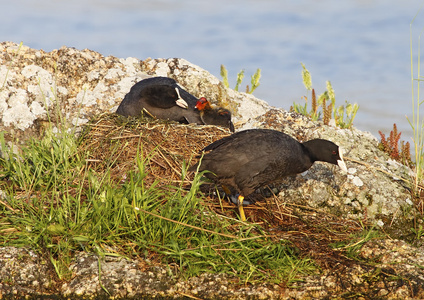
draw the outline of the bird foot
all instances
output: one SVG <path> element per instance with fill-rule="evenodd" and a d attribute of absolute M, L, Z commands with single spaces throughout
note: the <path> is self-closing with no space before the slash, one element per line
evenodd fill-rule
<path fill-rule="evenodd" d="M 240 218 L 241 221 L 246 221 L 245 212 L 244 214 L 243 204 L 244 196 L 240 195 L 238 197 L 238 206 Z"/>
<path fill-rule="evenodd" d="M 239 194 L 235 195 L 229 195 L 229 200 L 234 204 L 239 205 Z M 254 203 L 253 201 L 246 200 L 244 199 L 242 204 L 245 205 L 250 205 Z"/>

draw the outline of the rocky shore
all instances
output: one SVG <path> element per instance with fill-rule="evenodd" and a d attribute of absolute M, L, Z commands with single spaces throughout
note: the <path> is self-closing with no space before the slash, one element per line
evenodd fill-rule
<path fill-rule="evenodd" d="M 424 248 L 406 243 L 410 238 L 416 209 L 409 189 L 410 169 L 388 158 L 378 147 L 378 140 L 369 133 L 360 131 L 354 128 L 347 130 L 314 122 L 303 116 L 273 107 L 249 94 L 240 93 L 224 87 L 220 81 L 205 70 L 182 59 L 146 59 L 105 57 L 96 52 L 65 47 L 48 53 L 9 42 L 2 42 L 0 46 L 0 128 L 9 144 L 18 147 L 30 137 L 40 136 L 47 121 L 58 121 L 61 114 L 71 126 L 81 127 L 93 117 L 106 112 L 113 113 L 133 84 L 149 76 L 165 76 L 173 78 L 188 91 L 197 97 L 205 96 L 213 103 L 231 110 L 237 130 L 252 128 L 270 128 L 283 131 L 301 140 L 324 138 L 331 140 L 344 148 L 348 173 L 332 172 L 326 164 L 315 164 L 307 173 L 284 182 L 279 188 L 279 199 L 301 206 L 306 206 L 348 219 L 375 225 L 388 234 L 387 238 L 368 241 L 361 249 L 358 261 L 336 260 L 318 275 L 309 276 L 289 287 L 265 283 L 240 286 L 225 276 L 208 274 L 183 281 L 169 266 L 146 268 L 149 262 L 107 257 L 101 258 L 89 253 L 76 253 L 71 266 L 73 280 L 63 281 L 58 278 L 50 261 L 29 249 L 0 246 L 0 298 L 33 298 L 48 297 L 73 299 L 77 298 L 186 299 L 424 299 Z M 97 273 L 101 262 L 101 280 Z"/>

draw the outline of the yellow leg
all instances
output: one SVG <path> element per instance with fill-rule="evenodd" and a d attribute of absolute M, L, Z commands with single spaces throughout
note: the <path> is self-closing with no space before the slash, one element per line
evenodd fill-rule
<path fill-rule="evenodd" d="M 238 197 L 238 205 L 240 216 L 241 221 L 246 221 L 246 218 L 244 213 L 243 204 L 244 196 L 240 195 Z"/>

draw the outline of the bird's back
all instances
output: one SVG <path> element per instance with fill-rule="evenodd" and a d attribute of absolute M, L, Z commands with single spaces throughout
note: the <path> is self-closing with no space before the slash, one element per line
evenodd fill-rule
<path fill-rule="evenodd" d="M 145 109 L 158 118 L 168 119 L 178 121 L 185 119 L 190 123 L 194 123 L 201 124 L 199 113 L 195 111 L 195 106 L 198 99 L 180 87 L 174 79 L 166 77 L 152 77 L 140 81 L 133 85 L 120 104 L 116 112 L 118 114 L 125 116 L 141 116 L 143 109 Z M 175 89 L 177 88 L 181 97 L 185 100 L 188 105 L 188 109 L 185 111 L 172 107 L 175 105 L 175 101 L 170 101 L 178 98 Z M 167 112 L 160 111 L 160 109 L 171 109 L 171 111 Z"/>
<path fill-rule="evenodd" d="M 312 164 L 309 159 L 304 156 L 304 146 L 291 137 L 278 131 L 262 129 L 255 129 L 238 132 L 215 142 L 203 149 L 210 152 L 204 155 L 201 163 L 200 170 L 208 170 L 217 175 L 216 179 L 219 181 L 226 180 L 230 181 L 240 190 L 246 189 L 245 193 L 249 193 L 258 187 L 289 175 L 300 173 L 309 168 Z"/>

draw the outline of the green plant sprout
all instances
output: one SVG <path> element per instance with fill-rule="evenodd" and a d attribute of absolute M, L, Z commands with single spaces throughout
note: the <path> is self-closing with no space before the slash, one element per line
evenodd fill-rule
<path fill-rule="evenodd" d="M 245 92 L 249 94 L 252 94 L 255 89 L 260 85 L 261 70 L 258 68 L 255 73 L 255 74 L 251 76 L 251 87 L 250 89 L 248 84 L 246 87 L 246 91 Z M 221 78 L 222 76 L 222 81 L 225 87 L 229 88 L 228 76 L 228 72 L 225 66 L 221 64 L 220 72 Z M 237 75 L 237 77 L 236 84 L 234 90 L 239 92 L 239 88 L 244 78 L 244 70 L 241 70 Z"/>
<path fill-rule="evenodd" d="M 244 70 L 241 70 L 237 75 L 237 79 L 235 89 L 237 92 L 239 89 L 239 87 L 244 77 Z"/>
<path fill-rule="evenodd" d="M 345 101 L 345 106 L 343 105 L 339 106 L 338 108 L 334 110 L 334 118 L 336 122 L 337 126 L 338 124 L 340 128 L 351 128 L 354 119 L 359 108 L 358 104 L 352 104 Z"/>
<path fill-rule="evenodd" d="M 308 110 L 308 98 L 304 95 L 305 103 L 303 106 L 294 102 L 291 110 L 309 117 L 314 121 L 318 120 L 322 117 L 324 124 L 328 125 L 331 117 L 333 117 L 337 126 L 341 128 L 351 128 L 354 119 L 359 108 L 358 104 L 351 104 L 346 101 L 345 104 L 336 108 L 335 97 L 335 93 L 330 81 L 326 81 L 326 90 L 317 99 L 315 91 L 312 87 L 312 82 L 311 75 L 303 63 L 301 63 L 302 67 L 302 77 L 303 83 L 306 89 L 311 91 L 312 94 L 311 99 L 311 104 L 312 108 Z M 327 107 L 327 101 L 331 101 Z M 321 106 L 322 112 L 318 111 Z"/>
<path fill-rule="evenodd" d="M 415 239 L 418 240 L 422 237 L 424 236 L 424 229 L 422 225 L 420 224 L 417 229 L 415 228 L 411 228 L 411 230 L 414 234 L 415 235 Z"/>
<path fill-rule="evenodd" d="M 306 96 L 301 97 L 305 99 L 305 103 L 303 106 L 299 104 L 294 103 L 293 106 L 295 111 L 306 116 L 311 116 L 312 120 L 317 121 L 321 116 L 321 112 L 318 111 L 317 101 L 316 98 L 315 91 L 316 90 L 312 89 L 312 108 L 309 112 L 308 109 L 308 105 L 307 101 L 308 101 Z"/>
<path fill-rule="evenodd" d="M 311 117 L 312 120 L 316 121 L 321 118 L 321 112 L 318 111 L 318 105 L 321 105 L 323 107 L 323 111 L 325 114 L 325 104 L 326 98 L 325 94 L 321 94 L 317 102 L 315 90 L 312 87 L 312 81 L 310 72 L 306 69 L 305 65 L 301 62 L 302 68 L 302 80 L 304 85 L 306 89 L 311 91 L 312 94 L 311 98 L 312 106 L 311 110 L 308 110 L 308 98 L 305 96 L 301 97 L 306 101 L 304 105 L 293 103 L 292 110 L 303 115 Z"/>
<path fill-rule="evenodd" d="M 228 88 L 229 88 L 228 76 L 228 72 L 224 65 L 221 65 L 220 72 L 221 78 L 222 76 L 222 81 L 225 87 Z M 237 85 L 236 86 L 237 88 Z"/>
<path fill-rule="evenodd" d="M 252 94 L 255 89 L 260 85 L 259 81 L 261 76 L 261 69 L 258 68 L 254 75 L 251 76 L 251 89 L 249 92 L 248 85 L 246 91 L 247 93 Z"/>
<path fill-rule="evenodd" d="M 303 83 L 306 89 L 308 90 L 312 90 L 312 81 L 311 76 L 309 70 L 308 71 L 303 63 L 301 63 L 302 67 L 302 77 Z"/>

